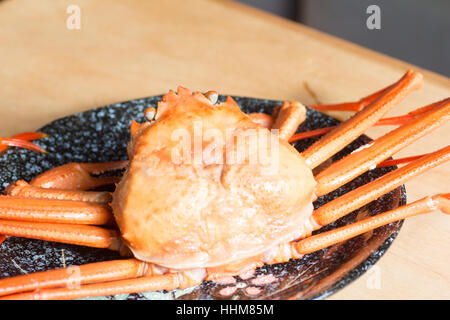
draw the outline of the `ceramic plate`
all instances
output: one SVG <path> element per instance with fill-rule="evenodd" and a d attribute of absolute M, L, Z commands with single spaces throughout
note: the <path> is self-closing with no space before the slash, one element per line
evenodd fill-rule
<path fill-rule="evenodd" d="M 301 259 L 259 268 L 254 272 L 225 283 L 205 282 L 196 287 L 185 290 L 165 291 L 103 297 L 104 299 L 322 299 L 341 289 L 360 276 L 384 254 L 396 236 L 403 222 L 393 223 L 334 246 L 305 256 Z M 10 182 L 20 179 L 30 180 L 35 176 L 51 168 L 69 162 L 101 162 L 127 159 L 126 146 L 130 138 L 129 129 L 131 120 L 144 121 L 143 112 L 145 108 L 156 105 L 162 96 L 156 96 L 111 105 L 74 115 L 53 122 L 39 130 L 51 136 L 36 142 L 48 151 L 46 155 L 18 148 L 11 148 L 0 154 L 0 189 L 6 187 Z M 10 277 L 27 273 L 120 258 L 115 252 L 105 250 L 10 237 L 0 247 L 0 277 Z M 321 230 L 329 230 L 352 222 L 357 219 L 387 211 L 406 203 L 406 192 L 402 186 Z M 394 169 L 394 167 L 371 170 L 330 194 L 320 198 L 314 204 L 316 208 L 333 199 Z M 271 112 L 272 108 L 278 105 L 279 101 L 239 97 L 234 97 L 244 112 Z M 300 132 L 335 125 L 338 121 L 317 111 L 308 109 L 306 121 L 298 128 Z M 333 157 L 332 162 L 371 140 L 364 135 Z M 294 144 L 296 148 L 301 152 L 316 139 L 308 139 Z"/>

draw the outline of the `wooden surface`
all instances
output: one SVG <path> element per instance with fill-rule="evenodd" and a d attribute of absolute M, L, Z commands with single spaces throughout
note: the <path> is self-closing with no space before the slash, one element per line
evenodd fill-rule
<path fill-rule="evenodd" d="M 164 93 L 180 84 L 195 90 L 205 91 L 213 89 L 221 93 L 274 99 L 297 100 L 310 104 L 316 102 L 305 87 L 305 81 L 323 104 L 356 99 L 396 81 L 410 65 L 362 48 L 294 23 L 231 2 L 213 1 L 171 1 L 27 0 L 4 0 L 0 5 L 0 137 L 36 129 L 56 118 L 110 103 L 157 94 Z M 403 229 L 389 251 L 371 271 L 335 295 L 330 299 L 373 299 L 450 298 L 450 217 L 437 212 L 413 218 L 405 223 Z M 424 70 L 425 84 L 421 91 L 413 94 L 389 115 L 399 115 L 426 104 L 450 96 L 450 79 Z M 449 191 L 450 165 L 446 164 L 427 173 L 407 184 L 408 200 L 412 201 L 423 196 Z M 449 144 L 450 125 L 446 125 L 399 153 L 398 156 L 413 155 L 431 151 Z M 69 4 L 78 4 L 81 9 L 81 30 L 66 29 L 66 9 Z M 369 135 L 377 137 L 387 128 L 370 129 Z M 333 114 L 341 118 L 349 114 Z"/>

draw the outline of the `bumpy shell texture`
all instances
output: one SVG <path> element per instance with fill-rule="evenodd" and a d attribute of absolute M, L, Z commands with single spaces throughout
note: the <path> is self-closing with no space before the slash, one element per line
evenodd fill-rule
<path fill-rule="evenodd" d="M 299 237 L 304 223 L 312 212 L 312 200 L 315 183 L 312 173 L 299 153 L 290 144 L 280 141 L 275 133 L 254 123 L 231 98 L 217 105 L 212 105 L 204 96 L 180 87 L 177 93 L 171 92 L 159 103 L 155 121 L 150 125 L 144 125 L 134 135 L 129 147 L 130 165 L 113 195 L 112 208 L 122 235 L 135 256 L 142 260 L 175 269 L 214 267 L 256 256 L 280 243 L 291 241 Z"/>

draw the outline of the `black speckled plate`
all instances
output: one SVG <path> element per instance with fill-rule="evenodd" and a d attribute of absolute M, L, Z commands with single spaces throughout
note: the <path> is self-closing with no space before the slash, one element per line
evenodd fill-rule
<path fill-rule="evenodd" d="M 254 273 L 232 279 L 226 283 L 204 282 L 199 286 L 185 290 L 165 291 L 103 297 L 105 299 L 302 299 L 319 299 L 324 298 L 339 290 L 360 276 L 384 254 L 396 236 L 403 222 L 396 222 L 345 242 L 286 263 L 267 266 L 257 269 Z M 67 117 L 53 122 L 40 130 L 49 134 L 49 138 L 36 142 L 50 152 L 46 155 L 17 148 L 11 148 L 0 154 L 0 190 L 17 179 L 29 180 L 35 176 L 53 167 L 69 162 L 101 162 L 127 159 L 126 146 L 130 137 L 129 130 L 131 120 L 144 121 L 143 112 L 146 107 L 156 105 L 162 96 L 156 96 L 111 105 Z M 0 278 L 75 265 L 121 258 L 114 252 L 105 250 L 10 237 L 0 247 Z M 389 210 L 406 203 L 406 194 L 403 187 L 391 192 L 323 229 L 327 230 L 353 222 L 357 219 Z M 326 196 L 319 198 L 314 204 L 316 208 L 333 199 L 394 169 L 393 167 L 372 170 Z M 269 112 L 280 102 L 260 99 L 234 97 L 244 112 Z M 308 110 L 307 119 L 300 127 L 298 131 L 305 131 L 338 124 L 337 120 L 313 110 Z M 333 157 L 333 161 L 338 159 L 371 140 L 363 136 Z M 307 139 L 294 145 L 301 152 L 315 140 Z"/>

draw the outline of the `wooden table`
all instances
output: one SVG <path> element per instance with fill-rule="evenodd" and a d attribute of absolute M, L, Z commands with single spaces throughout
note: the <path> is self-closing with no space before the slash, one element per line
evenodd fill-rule
<path fill-rule="evenodd" d="M 163 93 L 181 84 L 195 90 L 205 91 L 213 89 L 222 93 L 274 99 L 297 100 L 309 105 L 315 101 L 304 85 L 312 89 L 322 103 L 330 103 L 357 99 L 395 81 L 410 67 L 424 72 L 425 84 L 421 91 L 413 94 L 389 115 L 398 115 L 431 102 L 450 96 L 450 79 L 368 50 L 289 21 L 234 3 L 223 1 L 173 1 L 39 0 L 7 0 L 0 3 L 0 136 L 36 129 L 54 119 L 77 112 L 115 102 Z M 391 248 L 374 269 L 335 295 L 330 299 L 373 299 L 450 298 L 450 218 L 438 212 L 413 218 L 405 223 L 403 229 Z M 409 202 L 428 195 L 449 191 L 450 164 L 432 170 L 407 184 Z M 413 155 L 432 151 L 449 143 L 450 126 L 446 125 L 399 153 L 398 156 Z M 69 30 L 66 26 L 67 6 L 74 3 L 81 7 L 81 29 Z M 369 135 L 375 137 L 386 131 L 385 127 L 370 130 Z M 379 276 L 379 287 L 373 284 L 374 278 Z M 349 114 L 333 114 L 341 118 Z"/>

